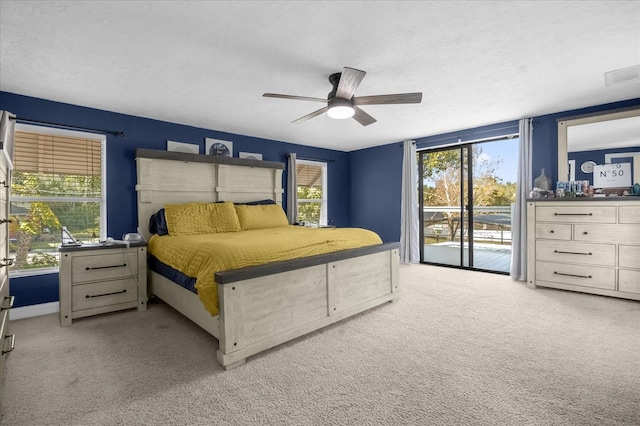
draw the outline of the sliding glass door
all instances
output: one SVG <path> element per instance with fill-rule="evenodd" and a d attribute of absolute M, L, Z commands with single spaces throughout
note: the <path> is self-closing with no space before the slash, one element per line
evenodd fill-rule
<path fill-rule="evenodd" d="M 515 199 L 516 162 L 518 145 L 518 139 L 502 139 L 447 148 L 419 152 L 419 162 L 421 205 L 421 261 L 427 263 L 508 273 L 510 265 L 511 249 L 511 206 Z"/>
<path fill-rule="evenodd" d="M 421 256 L 423 262 L 428 262 L 454 266 L 463 266 L 468 264 L 468 251 L 460 249 L 465 243 L 465 218 L 467 213 L 464 207 L 467 203 L 467 197 L 465 193 L 466 182 L 464 170 L 465 149 L 461 148 L 438 150 L 419 153 L 419 170 L 422 174 L 421 178 L 422 218 L 423 245 Z"/>

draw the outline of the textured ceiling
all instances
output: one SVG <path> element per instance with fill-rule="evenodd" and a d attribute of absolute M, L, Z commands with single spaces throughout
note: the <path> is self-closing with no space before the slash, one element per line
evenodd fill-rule
<path fill-rule="evenodd" d="M 346 151 L 516 119 L 640 97 L 640 81 L 605 87 L 603 73 L 640 64 L 640 1 L 344 1 L 129 1 L 0 1 L 0 90 L 4 91 L 222 131 Z M 324 115 L 296 125 L 290 122 L 323 106 L 314 102 L 262 98 L 264 91 L 325 98 L 332 87 L 326 78 L 346 65 L 368 72 L 355 96 L 423 91 L 422 104 L 369 106 L 361 107 L 379 121 L 365 128 L 353 120 L 334 120 Z"/>

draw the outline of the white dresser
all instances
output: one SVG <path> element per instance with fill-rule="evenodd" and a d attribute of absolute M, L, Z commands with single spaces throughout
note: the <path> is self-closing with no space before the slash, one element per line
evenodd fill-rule
<path fill-rule="evenodd" d="M 640 300 L 640 197 L 621 197 L 616 199 L 560 200 L 531 200 L 527 201 L 528 217 L 528 282 L 530 286 L 542 286 L 630 299 Z"/>
<path fill-rule="evenodd" d="M 61 246 L 59 281 L 60 295 L 60 321 L 62 326 L 71 325 L 73 319 L 131 308 L 146 310 L 147 305 L 147 250 L 146 243 L 133 243 L 128 247 L 123 244 L 107 245 Z"/>
<path fill-rule="evenodd" d="M 8 200 L 11 175 L 11 171 L 8 165 L 8 161 L 4 155 L 0 155 L 0 343 L 0 382 L 2 379 L 6 355 L 13 350 L 15 343 L 15 336 L 9 333 L 9 310 L 13 305 L 14 298 L 9 293 L 9 283 L 8 266 L 14 261 L 8 258 L 9 215 L 9 205 Z"/>

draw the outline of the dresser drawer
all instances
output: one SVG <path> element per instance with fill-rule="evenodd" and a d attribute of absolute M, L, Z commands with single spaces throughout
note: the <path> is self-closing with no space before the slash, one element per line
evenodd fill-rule
<path fill-rule="evenodd" d="M 634 204 L 630 205 L 621 205 L 619 208 L 619 223 L 640 224 L 640 204 Z"/>
<path fill-rule="evenodd" d="M 1 279 L 0 284 L 0 311 L 4 312 L 12 307 L 12 300 L 10 296 L 9 289 L 9 277 L 5 274 L 3 278 Z M 1 269 L 6 269 L 5 267 Z"/>
<path fill-rule="evenodd" d="M 582 265 L 563 264 L 548 262 L 536 262 L 536 271 L 535 275 L 537 280 L 581 286 L 615 290 L 616 270 L 612 268 L 608 268 Z"/>
<path fill-rule="evenodd" d="M 13 346 L 15 343 L 14 336 L 10 335 L 9 324 L 8 312 L 9 311 L 5 310 L 0 313 L 0 378 L 0 382 L 2 379 L 4 368 L 5 360 L 9 352 L 13 350 Z"/>
<path fill-rule="evenodd" d="M 72 308 L 74 312 L 77 311 L 135 301 L 138 299 L 137 282 L 135 278 L 127 278 L 125 279 L 96 283 L 77 285 L 72 288 Z"/>
<path fill-rule="evenodd" d="M 0 196 L 0 201 L 6 201 L 8 198 L 8 186 L 9 184 L 8 179 L 8 175 L 7 171 L 4 167 L 0 167 L 0 183 Z"/>
<path fill-rule="evenodd" d="M 619 273 L 618 290 L 624 292 L 636 293 L 640 293 L 640 271 L 639 271 L 621 269 L 617 272 Z"/>
<path fill-rule="evenodd" d="M 3 249 L 7 241 L 8 233 L 8 228 L 5 224 L 1 224 L 0 227 L 0 243 L 3 247 Z M 0 201 L 0 219 L 6 219 L 5 208 L 6 210 L 6 203 Z M 2 252 L 4 253 L 4 249 Z"/>
<path fill-rule="evenodd" d="M 583 223 L 616 223 L 616 206 L 603 206 L 592 203 L 595 205 L 585 206 L 574 206 L 570 205 L 554 206 L 536 206 L 536 220 L 546 222 L 560 222 Z"/>
<path fill-rule="evenodd" d="M 73 284 L 87 282 L 121 278 L 133 276 L 137 275 L 137 262 L 138 264 L 137 252 L 126 252 L 107 254 L 101 254 L 82 256 L 76 256 L 72 258 L 72 270 Z"/>
<path fill-rule="evenodd" d="M 609 266 L 616 267 L 616 246 L 612 244 L 599 244 L 581 243 L 560 241 L 538 240 L 536 243 L 536 260 L 545 261 L 557 262 L 578 263 L 590 265 Z"/>
<path fill-rule="evenodd" d="M 570 224 L 561 224 L 541 223 L 537 223 L 535 229 L 535 238 L 548 239 L 564 240 L 568 241 L 571 240 L 572 229 Z"/>
<path fill-rule="evenodd" d="M 640 241 L 640 225 L 624 224 L 615 225 L 585 224 L 576 224 L 574 227 L 574 240 L 578 241 L 593 242 L 601 242 L 605 243 L 614 242 L 620 244 L 633 244 Z"/>
<path fill-rule="evenodd" d="M 619 245 L 619 260 L 618 265 L 619 267 L 640 269 L 640 246 Z"/>

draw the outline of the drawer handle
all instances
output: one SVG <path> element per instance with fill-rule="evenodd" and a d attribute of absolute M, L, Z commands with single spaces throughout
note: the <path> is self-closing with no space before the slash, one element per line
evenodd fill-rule
<path fill-rule="evenodd" d="M 5 335 L 4 338 L 9 338 L 11 343 L 10 344 L 10 349 L 5 351 L 3 346 L 3 349 L 1 355 L 3 356 L 8 353 L 13 351 L 15 348 L 15 335 L 11 334 L 13 335 Z"/>
<path fill-rule="evenodd" d="M 1 306 L 0 308 L 0 312 L 4 310 L 12 309 L 14 304 L 15 298 L 15 296 L 5 296 L 5 302 L 8 298 L 9 299 L 9 303 L 8 306 Z"/>
<path fill-rule="evenodd" d="M 0 267 L 12 266 L 14 264 L 14 260 L 16 259 L 10 258 L 3 258 L 2 260 L 6 262 L 7 263 L 0 263 Z"/>
<path fill-rule="evenodd" d="M 585 255 L 592 255 L 592 253 L 591 252 L 587 253 L 573 252 L 564 251 L 554 250 L 554 253 L 564 254 L 568 254 Z"/>
<path fill-rule="evenodd" d="M 594 214 L 590 213 L 554 213 L 555 216 L 591 216 Z"/>
<path fill-rule="evenodd" d="M 125 264 L 118 265 L 114 265 L 97 267 L 86 267 L 85 270 L 95 270 L 113 268 L 125 267 L 127 266 L 126 262 Z"/>
<path fill-rule="evenodd" d="M 592 278 L 592 276 L 590 275 L 588 276 L 571 274 L 563 273 L 558 272 L 554 271 L 554 274 L 558 275 L 574 277 L 583 278 Z"/>
<path fill-rule="evenodd" d="M 551 232 L 553 235 L 554 231 L 555 230 L 550 230 L 550 234 Z"/>
<path fill-rule="evenodd" d="M 0 181 L 0 185 L 5 186 L 3 187 L 7 188 L 10 186 L 8 185 L 7 184 L 6 180 L 3 181 Z"/>
<path fill-rule="evenodd" d="M 0 224 L 8 223 L 12 223 L 13 222 L 12 219 L 0 219 Z"/>
<path fill-rule="evenodd" d="M 125 289 L 120 291 L 114 292 L 101 294 L 93 295 L 87 295 L 84 297 L 88 299 L 91 298 L 95 298 L 100 297 L 113 295 L 126 293 L 128 291 Z"/>

